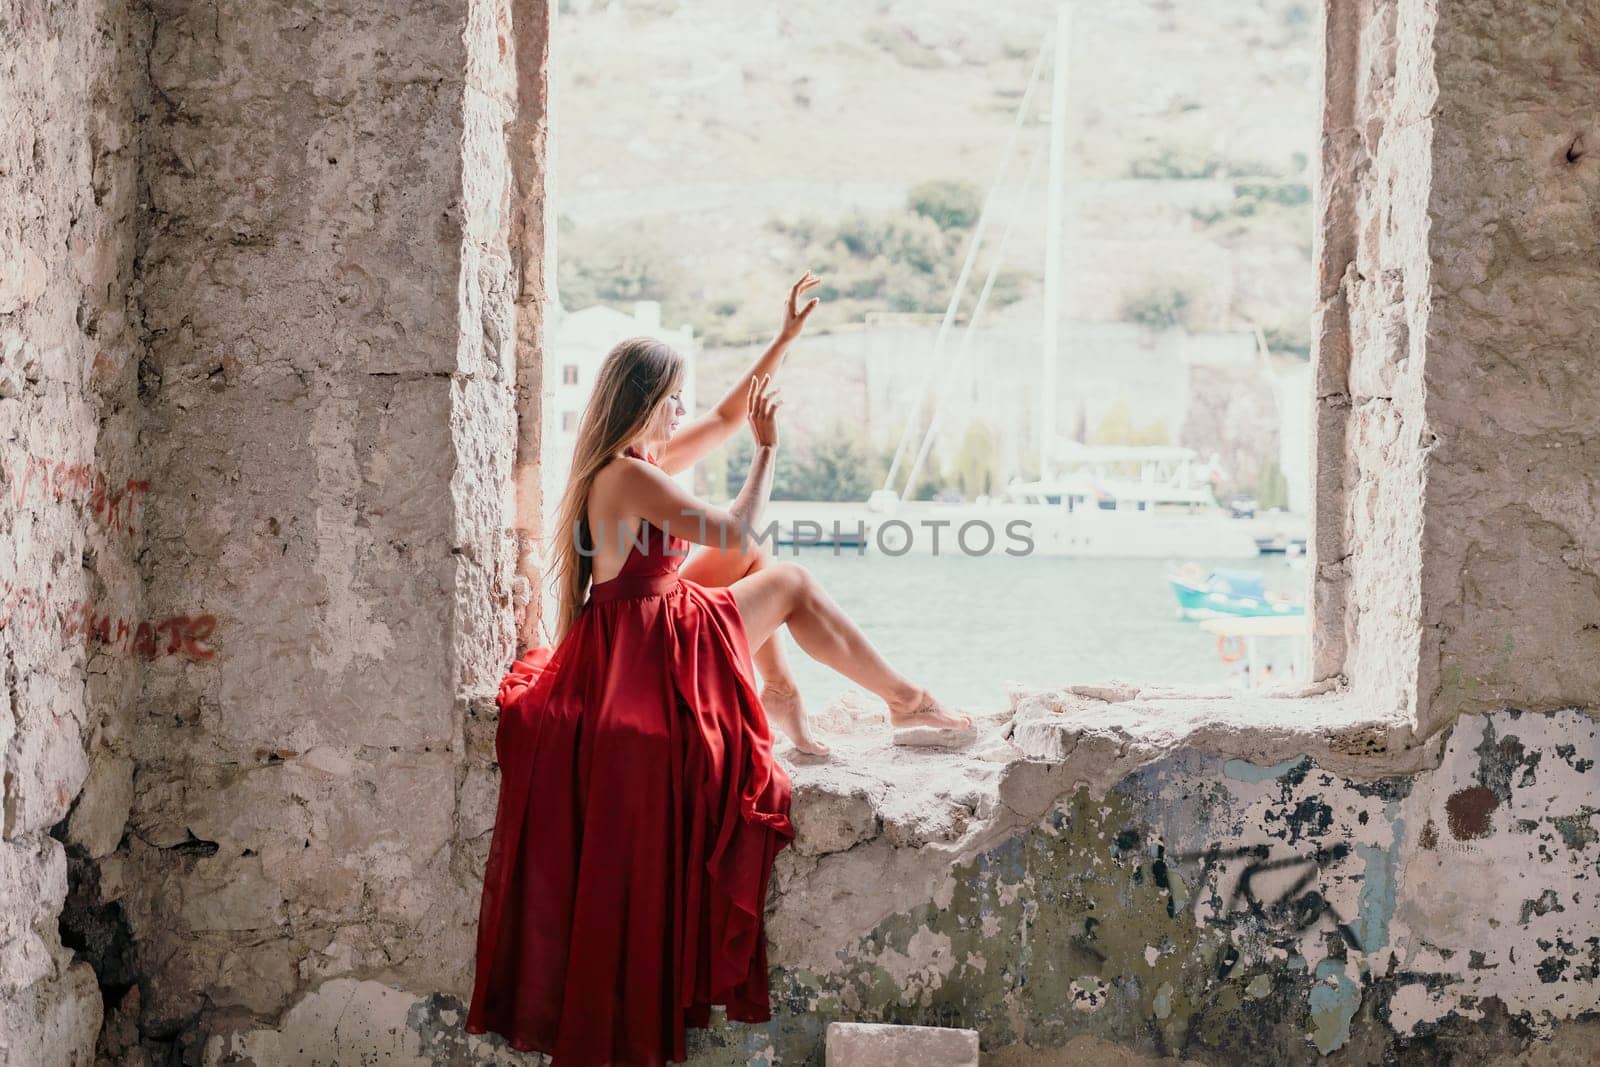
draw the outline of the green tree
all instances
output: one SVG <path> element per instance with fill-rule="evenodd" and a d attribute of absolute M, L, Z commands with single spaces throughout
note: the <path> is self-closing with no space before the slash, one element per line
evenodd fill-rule
<path fill-rule="evenodd" d="M 940 491 L 948 486 L 948 480 L 942 471 L 938 449 L 934 447 L 930 449 L 921 466 L 917 483 L 901 495 L 903 500 L 932 500 Z M 891 466 L 896 446 L 890 444 L 880 453 L 875 469 L 882 472 L 873 479 L 875 484 L 880 484 Z M 909 472 L 920 444 L 920 437 L 908 447 L 897 473 L 897 481 L 902 481 Z M 901 492 L 901 484 L 894 486 L 897 492 Z"/>
<path fill-rule="evenodd" d="M 1189 326 L 1193 315 L 1193 297 L 1188 287 L 1170 283 L 1158 283 L 1128 295 L 1123 301 L 1120 311 L 1120 319 L 1159 329 Z"/>
<path fill-rule="evenodd" d="M 775 466 L 771 499 L 847 502 L 864 501 L 876 485 L 876 474 L 869 450 L 861 439 L 843 427 L 837 427 L 830 434 L 805 448 L 779 448 Z M 725 450 L 720 484 L 724 497 L 730 499 L 741 490 L 748 475 L 755 446 L 748 434 L 741 434 Z"/>
<path fill-rule="evenodd" d="M 1099 420 L 1091 437 L 1091 443 L 1098 445 L 1117 446 L 1161 446 L 1171 444 L 1170 433 L 1163 420 L 1157 420 L 1141 425 L 1135 425 L 1126 401 L 1118 400 Z"/>
<path fill-rule="evenodd" d="M 1276 354 L 1290 356 L 1302 360 L 1309 360 L 1310 356 L 1311 342 L 1309 324 L 1302 320 L 1294 320 L 1278 326 L 1271 326 L 1263 329 L 1263 336 L 1269 351 Z"/>
<path fill-rule="evenodd" d="M 907 205 L 911 211 L 936 223 L 942 230 L 957 229 L 966 230 L 975 224 L 981 211 L 981 198 L 977 186 L 967 182 L 943 180 L 932 180 L 915 185 L 908 193 Z"/>
<path fill-rule="evenodd" d="M 1259 507 L 1263 509 L 1275 507 L 1288 507 L 1288 486 L 1287 479 L 1276 457 L 1269 456 L 1262 462 L 1255 496 Z"/>
<path fill-rule="evenodd" d="M 965 499 L 971 500 L 980 495 L 993 493 L 998 486 L 997 447 L 990 427 L 985 423 L 975 421 L 968 424 L 954 464 L 956 482 Z"/>
<path fill-rule="evenodd" d="M 795 457 L 790 467 L 787 490 L 797 499 L 843 502 L 864 501 L 875 486 L 869 480 L 867 451 L 860 440 L 841 426 L 836 426 L 833 431 Z"/>

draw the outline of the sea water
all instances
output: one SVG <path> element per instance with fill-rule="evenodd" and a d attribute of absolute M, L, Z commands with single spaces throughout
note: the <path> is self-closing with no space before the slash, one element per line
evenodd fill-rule
<path fill-rule="evenodd" d="M 1007 682 L 1044 687 L 1118 679 L 1142 683 L 1240 684 L 1239 667 L 1220 661 L 1217 637 L 1178 617 L 1178 603 L 1167 578 L 1189 560 L 1115 559 L 942 555 L 886 556 L 825 547 L 792 548 L 780 547 L 778 559 L 799 561 L 816 575 L 830 595 L 861 627 L 890 664 L 949 703 L 979 710 L 1005 707 Z M 1275 556 L 1247 562 L 1193 560 L 1208 571 L 1213 566 L 1261 571 L 1266 589 L 1303 600 L 1306 581 L 1304 561 Z M 856 684 L 806 657 L 786 634 L 786 647 L 808 706 L 818 708 Z M 1287 639 L 1262 639 L 1258 647 L 1278 678 L 1287 676 L 1290 648 Z"/>

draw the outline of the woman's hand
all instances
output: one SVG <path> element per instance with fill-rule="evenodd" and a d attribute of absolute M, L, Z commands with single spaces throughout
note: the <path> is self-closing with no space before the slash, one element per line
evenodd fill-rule
<path fill-rule="evenodd" d="M 800 298 L 811 289 L 820 284 L 820 279 L 815 278 L 809 270 L 795 284 L 790 290 L 786 304 L 784 322 L 779 335 L 781 341 L 786 343 L 798 337 L 802 331 L 809 316 L 819 303 L 819 299 L 814 297 L 805 304 L 803 308 L 799 305 Z"/>
<path fill-rule="evenodd" d="M 783 401 L 777 399 L 778 389 L 770 388 L 771 374 L 751 378 L 747 390 L 747 417 L 755 443 L 759 447 L 772 447 L 778 445 L 778 432 L 776 420 L 776 411 Z"/>

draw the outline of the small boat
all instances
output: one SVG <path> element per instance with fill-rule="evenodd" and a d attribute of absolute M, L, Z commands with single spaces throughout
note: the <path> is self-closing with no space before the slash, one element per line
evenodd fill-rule
<path fill-rule="evenodd" d="M 1267 536 L 1259 536 L 1254 539 L 1259 555 L 1284 555 L 1292 557 L 1304 556 L 1307 550 L 1307 539 L 1303 536 L 1292 536 L 1280 532 Z"/>
<path fill-rule="evenodd" d="M 1201 629 L 1217 635 L 1217 655 L 1224 665 L 1233 669 L 1230 683 L 1248 690 L 1278 684 L 1302 684 L 1306 681 L 1309 661 L 1309 626 L 1304 613 L 1293 616 L 1267 617 L 1217 617 L 1200 622 Z M 1275 649 L 1282 672 L 1275 672 L 1268 653 Z M 1286 651 L 1281 645 L 1286 639 L 1289 645 Z"/>
<path fill-rule="evenodd" d="M 1179 603 L 1180 617 L 1191 620 L 1222 618 L 1289 617 L 1304 615 L 1304 605 L 1280 594 L 1269 593 L 1264 587 L 1260 573 L 1246 570 L 1216 569 L 1206 574 L 1198 565 L 1191 563 L 1169 579 Z"/>
<path fill-rule="evenodd" d="M 799 547 L 816 546 L 839 548 L 863 549 L 870 544 L 879 519 L 867 506 L 859 504 L 811 501 L 770 501 L 763 512 L 762 528 L 754 532 L 761 537 L 772 535 L 776 545 Z"/>

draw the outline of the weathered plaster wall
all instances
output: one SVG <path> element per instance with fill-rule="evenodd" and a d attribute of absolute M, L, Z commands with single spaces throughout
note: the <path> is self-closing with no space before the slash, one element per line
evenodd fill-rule
<path fill-rule="evenodd" d="M 135 806 L 126 844 L 101 864 L 101 894 L 126 909 L 142 982 L 114 1009 L 105 1051 L 132 1061 L 165 1041 L 192 1058 L 204 1033 L 275 1019 L 308 988 L 350 976 L 461 994 L 468 988 L 478 884 L 496 792 L 492 771 L 492 692 L 512 651 L 510 501 L 518 268 L 507 247 L 512 168 L 505 137 L 518 94 L 510 4 L 485 0 L 407 4 L 362 0 L 296 4 L 154 2 L 142 272 L 151 349 L 141 375 L 146 418 L 142 439 L 151 485 L 146 598 L 155 614 L 215 618 L 203 635 L 204 652 L 152 662 L 141 695 Z"/>
<path fill-rule="evenodd" d="M 1505 706 L 1542 709 L 1592 701 L 1600 689 L 1600 436 L 1600 378 L 1594 373 L 1600 338 L 1600 275 L 1594 264 L 1600 229 L 1600 130 L 1595 111 L 1595 86 L 1600 76 L 1600 1 L 1586 0 L 1541 4 L 1463 0 L 1439 5 L 1434 64 L 1442 105 L 1432 119 L 1434 179 L 1428 203 L 1430 255 L 1435 265 L 1426 335 L 1426 420 L 1439 439 L 1428 458 L 1422 560 L 1422 622 L 1427 632 L 1420 695 L 1424 725 L 1446 722 L 1457 713 Z"/>
<path fill-rule="evenodd" d="M 929 898 L 841 939 L 838 925 L 862 910 L 843 887 L 871 885 L 881 872 L 930 867 L 928 850 L 870 794 L 828 813 L 788 860 L 773 932 L 785 1018 L 710 1040 L 704 1062 L 740 1062 L 771 1047 L 788 1063 L 811 1055 L 831 1017 L 976 1027 L 988 1051 L 1020 1044 L 1047 1049 L 1089 1034 L 1149 1054 L 1212 1062 L 1389 1062 L 1412 1055 L 1477 1062 L 1520 1053 L 1573 1020 L 1600 1020 L 1600 722 L 1575 710 L 1546 716 L 1510 712 L 1462 718 L 1429 755 L 1430 768 L 1354 778 L 1328 767 L 1329 754 L 1255 762 L 1227 756 L 1198 736 L 1102 790 L 1102 765 L 1139 736 L 1132 713 L 1119 746 L 1104 714 L 1084 727 L 1082 704 L 1058 711 L 1024 704 L 1014 738 L 1029 748 L 1051 733 L 1098 751 L 1058 781 L 1040 823 L 970 856 L 959 850 L 985 813 L 981 793 Z M 1007 789 L 1008 769 L 999 786 L 999 802 L 1036 805 L 1041 793 Z"/>
<path fill-rule="evenodd" d="M 107 1000 L 100 1052 L 111 1062 L 527 1062 L 460 1031 L 482 863 L 495 802 L 491 691 L 509 654 L 515 544 L 537 535 L 535 486 L 544 226 L 545 9 L 508 0 L 270 5 L 157 0 L 137 8 L 81 1 L 1 5 L 0 158 L 0 572 L 7 704 L 0 706 L 0 1061 L 86 1062 Z M 704 1038 L 700 1063 L 806 1062 L 830 1017 L 964 1023 L 1020 1063 L 1030 1047 L 1184 1055 L 1198 1061 L 1504 1057 L 1597 1047 L 1597 731 L 1592 716 L 1498 710 L 1594 704 L 1600 589 L 1595 563 L 1593 446 L 1583 434 L 1596 394 L 1580 363 L 1592 336 L 1595 179 L 1581 125 L 1595 5 L 1461 2 L 1357 0 L 1330 4 L 1319 320 L 1317 612 L 1333 629 L 1319 650 L 1318 676 L 1352 678 L 1351 692 L 1273 703 L 1107 688 L 1030 695 L 974 752 L 891 754 L 841 721 L 836 761 L 796 771 L 799 839 L 781 862 L 771 916 L 778 1020 Z"/>
<path fill-rule="evenodd" d="M 0 2 L 0 658 L 0 1054 L 0 1063 L 91 1063 L 102 1012 L 94 972 L 71 953 L 83 929 L 57 929 L 68 890 L 69 849 L 74 866 L 115 849 L 127 816 L 132 774 L 126 724 L 144 661 L 161 659 L 166 641 L 142 602 L 135 557 L 144 534 L 144 474 L 135 450 L 140 331 L 132 290 L 137 209 L 137 108 L 142 97 L 144 29 L 121 2 Z"/>

